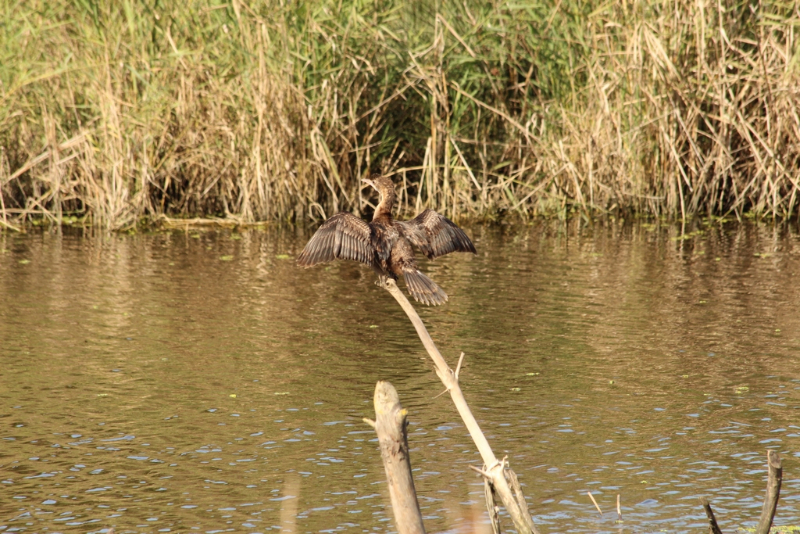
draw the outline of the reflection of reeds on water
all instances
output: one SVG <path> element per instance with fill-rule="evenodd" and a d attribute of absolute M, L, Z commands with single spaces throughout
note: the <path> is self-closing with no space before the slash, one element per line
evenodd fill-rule
<path fill-rule="evenodd" d="M 310 7 L 292 2 L 249 5 L 238 0 L 195 11 L 174 0 L 159 4 L 129 0 L 121 17 L 115 4 L 33 0 L 5 12 L 7 34 L 0 47 L 5 61 L 0 62 L 0 226 L 33 217 L 69 222 L 88 213 L 93 222 L 121 228 L 144 216 L 206 214 L 246 221 L 279 219 L 320 220 L 339 210 L 360 211 L 359 178 L 383 166 L 401 185 L 402 211 L 415 213 L 427 205 L 451 216 L 487 216 L 507 210 L 523 216 L 624 209 L 671 216 L 752 211 L 781 217 L 796 213 L 800 183 L 800 100 L 795 29 L 799 19 L 790 2 L 771 0 L 757 4 L 725 2 L 632 3 L 559 3 L 450 2 L 377 3 L 327 2 Z"/>

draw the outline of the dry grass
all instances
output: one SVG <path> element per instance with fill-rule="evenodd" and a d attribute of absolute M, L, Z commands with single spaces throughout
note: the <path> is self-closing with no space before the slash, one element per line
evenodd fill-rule
<path fill-rule="evenodd" d="M 145 218 L 205 215 L 246 222 L 261 220 L 318 220 L 339 210 L 362 211 L 360 178 L 372 171 L 390 172 L 401 185 L 402 209 L 409 214 L 429 205 L 454 217 L 479 217 L 593 214 L 611 211 L 677 217 L 701 214 L 795 217 L 800 187 L 800 56 L 795 35 L 800 19 L 795 4 L 776 1 L 758 4 L 677 0 L 672 2 L 512 4 L 496 1 L 443 4 L 421 1 L 406 3 L 343 2 L 287 3 L 174 1 L 124 0 L 122 12 L 98 0 L 4 3 L 0 65 L 0 226 L 14 227 L 36 217 L 58 223 L 80 219 L 113 228 L 128 227 Z"/>

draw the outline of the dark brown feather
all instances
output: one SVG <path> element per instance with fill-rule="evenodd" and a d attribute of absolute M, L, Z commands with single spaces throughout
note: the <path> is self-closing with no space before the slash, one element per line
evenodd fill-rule
<path fill-rule="evenodd" d="M 320 226 L 297 259 L 297 263 L 302 266 L 309 267 L 319 263 L 340 259 L 354 260 L 372 266 L 374 259 L 374 253 L 370 241 L 370 229 L 367 222 L 347 212 L 342 212 L 333 216 Z"/>
<path fill-rule="evenodd" d="M 438 257 L 455 251 L 476 253 L 475 247 L 467 235 L 449 219 L 430 209 L 426 209 L 415 218 L 407 221 L 397 221 L 396 223 L 405 237 L 416 246 L 430 259 Z"/>
<path fill-rule="evenodd" d="M 443 304 L 448 300 L 448 296 L 438 285 L 425 275 L 415 268 L 408 268 L 403 270 L 404 279 L 410 294 L 418 301 L 428 305 L 439 305 Z"/>

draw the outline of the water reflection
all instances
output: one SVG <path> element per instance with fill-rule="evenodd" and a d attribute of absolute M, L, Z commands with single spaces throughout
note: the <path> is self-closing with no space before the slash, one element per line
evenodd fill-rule
<path fill-rule="evenodd" d="M 415 333 L 391 298 L 373 284 L 373 272 L 354 264 L 336 263 L 309 270 L 296 269 L 291 259 L 304 246 L 305 231 L 273 230 L 265 232 L 173 232 L 136 235 L 64 233 L 0 234 L 0 479 L 5 497 L 0 504 L 0 530 L 5 532 L 100 531 L 113 525 L 117 531 L 279 532 L 392 530 L 391 514 L 374 433 L 360 421 L 371 414 L 372 391 L 378 378 L 393 381 L 411 415 L 412 460 L 426 524 L 431 531 L 487 532 L 482 483 L 467 466 L 481 462 L 447 397 L 433 398 L 442 391 Z M 698 496 L 710 495 L 723 530 L 756 525 L 765 484 L 765 448 L 782 451 L 786 476 L 776 523 L 798 524 L 798 411 L 800 320 L 797 313 L 800 249 L 796 230 L 753 225 L 700 225 L 690 228 L 644 224 L 562 225 L 553 223 L 520 228 L 478 227 L 470 229 L 481 254 L 449 256 L 423 266 L 452 298 L 446 306 L 419 310 L 445 357 L 454 363 L 460 350 L 467 353 L 462 386 L 498 457 L 507 454 L 524 485 L 537 521 L 545 532 L 691 531 L 706 527 Z M 620 494 L 624 522 L 616 525 L 615 501 Z M 586 494 L 590 490 L 605 513 L 600 517 Z"/>

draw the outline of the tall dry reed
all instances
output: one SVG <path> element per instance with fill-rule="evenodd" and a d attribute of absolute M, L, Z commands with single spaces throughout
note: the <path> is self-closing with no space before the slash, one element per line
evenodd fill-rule
<path fill-rule="evenodd" d="M 401 210 L 409 214 L 427 205 L 455 217 L 477 217 L 591 214 L 614 211 L 684 218 L 694 214 L 796 216 L 800 184 L 800 56 L 795 35 L 800 19 L 796 5 L 778 0 L 756 4 L 724 0 L 607 3 L 566 0 L 550 2 L 342 2 L 149 1 L 102 2 L 98 0 L 5 2 L 0 47 L 0 225 L 16 226 L 33 217 L 59 222 L 77 217 L 113 228 L 125 228 L 146 217 L 205 215 L 243 221 L 320 219 L 340 210 L 364 210 L 360 178 L 374 171 L 390 172 L 400 185 Z"/>

